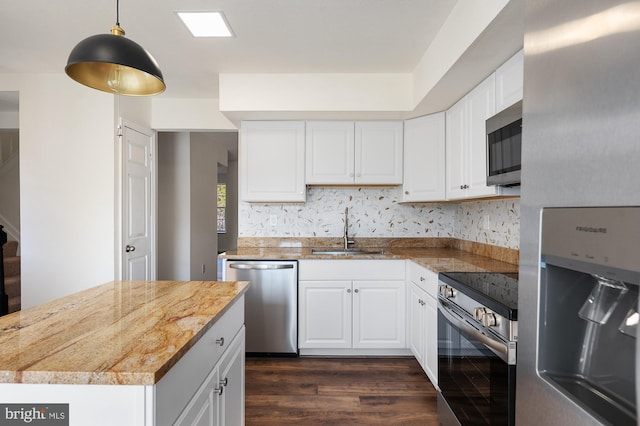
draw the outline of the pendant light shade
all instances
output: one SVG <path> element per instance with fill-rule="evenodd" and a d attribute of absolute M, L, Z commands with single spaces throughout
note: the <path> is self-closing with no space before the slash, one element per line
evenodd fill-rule
<path fill-rule="evenodd" d="M 124 37 L 124 31 L 117 21 L 115 26 L 111 30 L 111 34 L 102 34 L 91 36 L 78 43 L 70 53 L 65 71 L 68 76 L 79 83 L 98 90 L 116 94 L 135 96 L 144 96 L 157 94 L 163 92 L 166 88 L 162 74 L 156 61 L 149 52 L 133 41 Z"/>

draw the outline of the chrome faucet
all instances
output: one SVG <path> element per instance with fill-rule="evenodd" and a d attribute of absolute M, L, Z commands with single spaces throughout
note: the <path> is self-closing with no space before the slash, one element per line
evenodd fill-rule
<path fill-rule="evenodd" d="M 344 230 L 343 237 L 344 246 L 344 250 L 348 250 L 350 244 L 355 244 L 355 241 L 351 239 L 348 235 L 348 207 L 346 207 L 345 210 Z"/>

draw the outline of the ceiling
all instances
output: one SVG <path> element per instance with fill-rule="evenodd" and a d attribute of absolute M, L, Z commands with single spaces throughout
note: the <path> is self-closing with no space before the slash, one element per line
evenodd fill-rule
<path fill-rule="evenodd" d="M 411 72 L 455 4 L 455 0 L 205 0 L 120 0 L 120 23 L 129 38 L 144 46 L 160 64 L 167 84 L 166 97 L 217 97 L 218 72 L 246 73 L 257 72 Z M 70 50 L 81 40 L 91 35 L 108 32 L 116 19 L 116 0 L 66 0 L 62 2 L 47 0 L 0 0 L 4 19 L 0 31 L 0 73 L 42 72 L 47 73 L 63 72 Z M 175 11 L 221 10 L 234 32 L 235 38 L 219 39 L 211 38 L 197 39 L 192 37 L 175 13 Z"/>
<path fill-rule="evenodd" d="M 458 0 L 145 0 L 120 0 L 120 23 L 127 36 L 147 49 L 157 60 L 163 72 L 168 89 L 158 97 L 175 98 L 218 98 L 218 73 L 411 73 Z M 4 20 L 0 28 L 0 73 L 62 73 L 70 51 L 78 42 L 91 35 L 109 32 L 116 20 L 116 0 L 67 0 L 63 2 L 47 0 L 0 0 Z M 236 36 L 232 38 L 194 38 L 176 15 L 175 11 L 201 11 L 221 10 Z M 452 73 L 449 84 L 441 87 L 441 91 L 466 90 L 459 84 L 466 76 Z M 5 97 L 0 96 L 0 109 L 8 109 Z M 472 67 L 460 61 L 466 70 L 477 66 L 477 53 Z M 505 43 L 505 37 L 497 37 L 498 42 Z M 520 23 L 520 39 L 515 43 L 522 44 Z"/>

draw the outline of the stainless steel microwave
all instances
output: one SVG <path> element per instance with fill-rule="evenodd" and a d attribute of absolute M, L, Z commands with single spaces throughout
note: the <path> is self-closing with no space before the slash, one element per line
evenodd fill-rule
<path fill-rule="evenodd" d="M 521 100 L 492 117 L 486 120 L 487 160 L 487 185 L 514 186 L 520 185 L 522 128 L 522 102 Z"/>

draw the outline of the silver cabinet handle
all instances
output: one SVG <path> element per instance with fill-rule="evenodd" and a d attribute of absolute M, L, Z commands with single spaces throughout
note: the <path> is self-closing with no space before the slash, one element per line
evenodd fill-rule
<path fill-rule="evenodd" d="M 425 278 L 422 276 L 420 276 L 420 281 L 423 282 L 425 281 Z"/>
<path fill-rule="evenodd" d="M 347 293 L 351 293 L 352 290 L 351 289 L 347 289 Z"/>
<path fill-rule="evenodd" d="M 224 337 L 222 337 L 220 338 L 215 340 L 215 343 L 221 346 L 225 345 L 224 344 Z"/>
<path fill-rule="evenodd" d="M 228 378 L 225 377 L 224 379 L 219 381 L 219 384 L 225 387 L 228 385 Z"/>
<path fill-rule="evenodd" d="M 218 394 L 219 396 L 223 394 L 223 392 L 224 388 L 222 387 L 218 387 L 214 389 L 214 392 Z"/>
<path fill-rule="evenodd" d="M 126 245 L 125 250 L 127 253 L 135 251 L 135 246 L 130 245 Z"/>
<path fill-rule="evenodd" d="M 354 292 L 357 293 L 360 291 L 357 289 L 355 289 Z"/>

